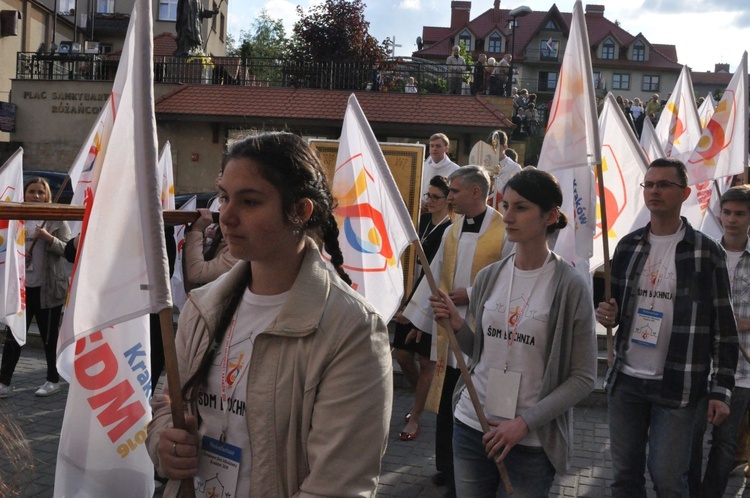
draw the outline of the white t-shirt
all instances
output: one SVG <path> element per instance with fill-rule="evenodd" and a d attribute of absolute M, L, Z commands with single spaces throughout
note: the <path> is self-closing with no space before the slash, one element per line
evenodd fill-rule
<path fill-rule="evenodd" d="M 552 283 L 555 267 L 554 259 L 541 268 L 529 271 L 520 270 L 511 263 L 505 265 L 488 300 L 484 303 L 482 321 L 483 330 L 474 332 L 484 334 L 484 347 L 478 363 L 472 374 L 472 378 L 480 403 L 485 407 L 491 368 L 503 370 L 507 360 L 508 371 L 521 374 L 519 391 L 516 409 L 516 416 L 525 409 L 535 405 L 539 400 L 545 366 L 548 335 L 549 304 L 552 300 Z M 455 409 L 455 418 L 478 431 L 482 430 L 468 392 L 464 389 Z M 529 446 L 541 446 L 537 433 L 533 431 L 518 443 Z M 510 323 L 507 318 L 506 307 L 511 276 L 511 271 L 515 272 L 510 298 Z M 485 412 L 488 420 L 502 420 L 504 419 Z M 515 339 L 511 345 L 509 339 L 515 332 Z"/>
<path fill-rule="evenodd" d="M 676 281 L 675 252 L 677 243 L 684 238 L 686 228 L 682 227 L 677 233 L 660 237 L 650 233 L 648 235 L 651 248 L 638 283 L 636 305 L 633 311 L 632 329 L 628 331 L 627 344 L 624 354 L 622 371 L 628 375 L 642 379 L 661 380 L 671 336 L 674 312 L 674 299 L 676 291 Z M 655 347 L 633 341 L 638 325 L 638 309 L 657 312 L 662 314 Z"/>
<path fill-rule="evenodd" d="M 245 413 L 249 365 L 256 337 L 274 323 L 288 295 L 288 292 L 272 296 L 257 295 L 246 289 L 232 324 L 227 332 L 224 340 L 219 346 L 210 369 L 206 388 L 198 397 L 198 410 L 202 419 L 200 433 L 219 440 L 225 423 L 227 425 L 226 442 L 242 449 L 239 476 L 235 496 L 250 496 L 250 471 L 251 467 L 250 450 L 250 443 Z M 226 391 L 228 411 L 222 410 L 222 366 L 226 349 L 226 340 L 230 334 L 229 357 L 226 368 Z M 213 476 L 200 476 L 205 479 Z"/>

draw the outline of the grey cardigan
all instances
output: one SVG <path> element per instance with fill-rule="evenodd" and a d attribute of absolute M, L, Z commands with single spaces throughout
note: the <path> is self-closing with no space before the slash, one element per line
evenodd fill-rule
<path fill-rule="evenodd" d="M 572 452 L 573 423 L 572 416 L 572 407 L 587 396 L 594 388 L 596 376 L 596 342 L 593 300 L 589 287 L 583 275 L 553 253 L 556 267 L 553 277 L 554 297 L 550 305 L 549 336 L 547 358 L 538 404 L 519 413 L 531 431 L 537 430 L 543 449 L 558 474 L 564 474 L 568 468 L 568 460 Z M 508 257 L 484 268 L 478 273 L 473 286 L 469 311 L 475 323 L 475 330 L 482 331 L 482 311 L 485 303 L 498 282 L 498 277 L 506 264 L 512 264 L 512 258 Z M 467 316 L 467 322 L 456 334 L 461 349 L 472 358 L 471 373 L 479 361 L 483 347 L 483 333 L 473 333 Z M 460 378 L 455 390 L 453 399 L 454 409 L 466 384 Z"/>
<path fill-rule="evenodd" d="M 45 228 L 55 238 L 50 244 L 40 240 L 38 244 L 44 245 L 45 249 L 43 257 L 44 283 L 41 287 L 40 296 L 41 308 L 45 309 L 63 305 L 66 299 L 68 287 L 68 273 L 65 265 L 64 252 L 65 245 L 71 237 L 69 226 L 66 221 L 48 221 Z"/>

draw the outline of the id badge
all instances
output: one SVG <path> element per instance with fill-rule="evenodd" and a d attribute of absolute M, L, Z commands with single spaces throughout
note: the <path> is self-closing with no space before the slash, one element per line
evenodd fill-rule
<path fill-rule="evenodd" d="M 648 347 L 655 348 L 657 343 L 664 314 L 660 312 L 643 308 L 639 308 L 636 316 L 634 328 L 631 338 L 631 342 Z"/>
<path fill-rule="evenodd" d="M 242 449 L 238 447 L 207 436 L 203 436 L 199 461 L 198 473 L 194 478 L 194 484 L 196 497 L 215 498 L 234 498 L 237 485 Z"/>
<path fill-rule="evenodd" d="M 490 416 L 511 419 L 515 418 L 520 385 L 521 374 L 516 372 L 506 371 L 491 368 L 489 374 L 485 404 L 485 409 Z"/>

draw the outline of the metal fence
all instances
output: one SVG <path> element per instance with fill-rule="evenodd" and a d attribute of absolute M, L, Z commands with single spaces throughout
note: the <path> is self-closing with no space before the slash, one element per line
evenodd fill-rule
<path fill-rule="evenodd" d="M 404 91 L 410 77 L 414 77 L 418 90 L 425 93 L 439 93 L 445 91 L 445 65 L 407 58 L 398 58 L 376 64 L 337 62 L 298 62 L 279 59 L 195 56 L 190 57 L 154 56 L 155 81 L 169 83 L 209 84 L 359 90 Z M 19 52 L 17 56 L 16 78 L 26 80 L 80 80 L 113 81 L 119 61 L 119 54 L 61 54 L 27 53 Z"/>

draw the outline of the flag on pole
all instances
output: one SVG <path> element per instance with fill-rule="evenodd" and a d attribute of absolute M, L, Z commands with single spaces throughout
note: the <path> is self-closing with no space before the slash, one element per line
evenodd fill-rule
<path fill-rule="evenodd" d="M 19 345 L 24 345 L 26 341 L 25 267 L 25 237 L 24 222 L 20 220 L 0 220 L 0 294 L 0 321 L 8 326 Z M 19 148 L 5 163 L 0 169 L 0 202 L 24 202 L 24 186 L 22 166 L 23 158 L 23 149 Z"/>
<path fill-rule="evenodd" d="M 552 103 L 550 118 L 541 151 L 538 168 L 554 173 L 563 188 L 564 200 L 563 211 L 570 215 L 575 223 L 560 232 L 555 249 L 565 258 L 572 262 L 588 260 L 593 252 L 593 238 L 595 230 L 595 202 L 593 166 L 601 162 L 601 149 L 597 119 L 596 102 L 588 36 L 581 0 L 577 0 L 574 6 L 569 38 L 563 57 L 559 81 Z"/>
<path fill-rule="evenodd" d="M 685 162 L 691 154 L 701 135 L 701 130 L 690 73 L 688 66 L 684 65 L 673 91 L 665 105 L 655 129 L 656 135 L 667 157 L 673 157 Z"/>
<path fill-rule="evenodd" d="M 539 167 L 551 172 L 562 169 L 584 166 L 590 167 L 600 162 L 600 145 L 597 121 L 596 102 L 588 36 L 581 1 L 577 0 L 574 6 L 569 38 L 564 53 L 559 80 L 551 106 L 549 122 L 540 154 Z"/>
<path fill-rule="evenodd" d="M 747 52 L 743 53 L 742 59 L 705 129 L 686 163 L 690 185 L 742 173 L 748 166 L 748 101 L 747 97 L 748 85 L 747 81 L 748 75 Z"/>
<path fill-rule="evenodd" d="M 175 226 L 174 238 L 176 247 L 176 254 L 173 274 L 171 280 L 171 287 L 173 304 L 181 311 L 187 300 L 187 295 L 185 291 L 182 260 L 183 258 L 183 249 L 185 241 L 185 231 L 186 225 Z M 180 210 L 189 211 L 195 211 L 197 208 L 197 201 L 196 196 L 193 196 L 179 208 Z"/>
<path fill-rule="evenodd" d="M 708 122 L 709 122 L 715 111 L 716 106 L 716 102 L 711 92 L 709 92 L 701 105 L 698 110 L 699 119 L 701 127 L 701 130 L 704 130 Z"/>
<path fill-rule="evenodd" d="M 334 213 L 340 229 L 339 241 L 344 259 L 344 267 L 353 282 L 353 288 L 369 301 L 387 323 L 397 310 L 403 296 L 404 288 L 403 273 L 400 262 L 401 254 L 410 243 L 418 239 L 416 231 L 380 148 L 368 122 L 354 94 L 349 99 L 345 114 L 333 181 L 332 191 L 339 204 Z"/>
<path fill-rule="evenodd" d="M 151 417 L 149 402 L 151 388 L 148 313 L 171 307 L 168 272 L 161 211 L 153 89 L 151 0 L 136 0 L 130 21 L 110 101 L 112 116 L 111 140 L 102 140 L 105 145 L 97 154 L 93 175 L 96 181 L 86 186 L 84 222 L 65 315 L 58 344 L 58 369 L 70 385 L 60 440 L 55 477 L 55 496 L 152 496 L 154 487 L 153 466 L 145 447 L 146 427 Z"/>
<path fill-rule="evenodd" d="M 122 95 L 124 79 L 115 80 L 112 90 L 74 161 L 68 173 L 74 194 L 70 204 L 76 206 L 83 206 L 88 187 L 95 185 L 98 179 L 98 175 L 101 170 L 101 162 L 103 158 L 100 152 L 106 149 L 111 133 L 114 117 L 112 95 Z M 81 233 L 82 221 L 72 220 L 68 222 L 73 238 Z"/>
<path fill-rule="evenodd" d="M 602 167 L 604 180 L 609 247 L 614 248 L 622 237 L 638 226 L 643 226 L 648 219 L 648 212 L 645 207 L 642 191 L 639 185 L 643 180 L 648 162 L 646 157 L 632 129 L 627 122 L 613 95 L 610 93 L 606 96 L 599 122 L 600 135 L 602 143 Z M 604 264 L 603 244 L 595 243 L 593 256 L 590 263 L 592 269 Z M 594 239 L 602 238 L 601 215 L 602 203 L 597 194 L 597 227 Z"/>
<path fill-rule="evenodd" d="M 643 122 L 643 127 L 640 139 L 640 145 L 645 154 L 649 164 L 654 160 L 658 158 L 662 158 L 666 157 L 660 142 L 650 119 L 646 118 Z"/>
<path fill-rule="evenodd" d="M 159 185 L 161 205 L 164 210 L 175 210 L 175 195 L 174 176 L 171 149 L 171 145 L 168 140 L 164 145 L 160 154 L 158 162 L 159 176 Z"/>

